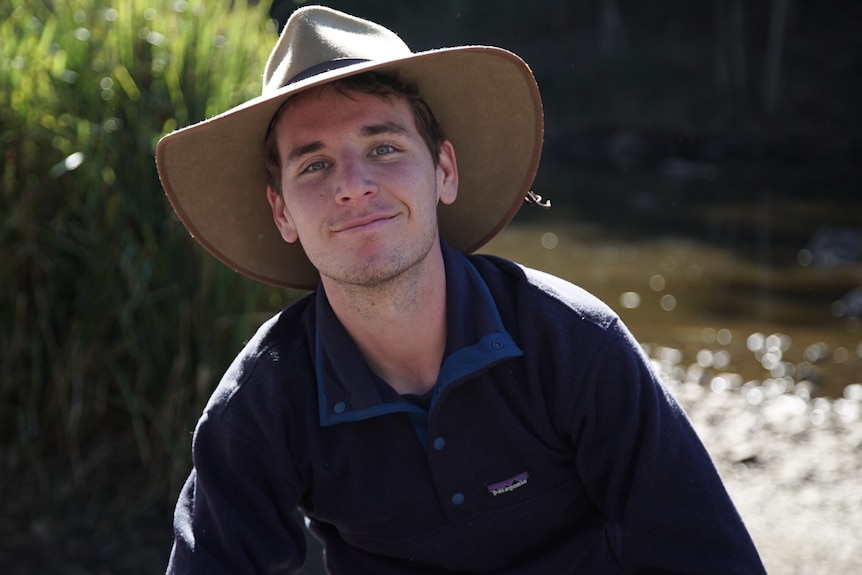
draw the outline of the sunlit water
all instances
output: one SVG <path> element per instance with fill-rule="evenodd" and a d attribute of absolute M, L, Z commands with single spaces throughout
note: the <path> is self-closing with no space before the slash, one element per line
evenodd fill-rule
<path fill-rule="evenodd" d="M 862 324 L 857 317 L 842 315 L 842 301 L 832 298 L 829 284 L 845 285 L 862 276 L 862 263 L 835 269 L 798 264 L 775 270 L 738 258 L 732 252 L 691 240 L 668 238 L 637 240 L 616 238 L 594 227 L 552 220 L 547 223 L 517 223 L 511 225 L 481 251 L 500 255 L 570 280 L 593 293 L 616 310 L 651 356 L 676 370 L 675 380 L 695 379 L 719 392 L 725 387 L 747 386 L 761 390 L 752 393 L 752 402 L 766 390 L 797 394 L 806 399 L 818 396 L 838 398 L 859 389 L 858 385 L 845 392 L 847 385 L 862 382 Z"/>

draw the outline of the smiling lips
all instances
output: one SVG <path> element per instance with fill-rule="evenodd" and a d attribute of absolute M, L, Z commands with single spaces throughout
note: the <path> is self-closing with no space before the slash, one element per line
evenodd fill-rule
<path fill-rule="evenodd" d="M 387 213 L 374 213 L 368 215 L 356 218 L 350 219 L 333 227 L 332 232 L 337 233 L 355 230 L 372 226 L 377 223 L 387 221 L 393 219 L 396 215 Z"/>

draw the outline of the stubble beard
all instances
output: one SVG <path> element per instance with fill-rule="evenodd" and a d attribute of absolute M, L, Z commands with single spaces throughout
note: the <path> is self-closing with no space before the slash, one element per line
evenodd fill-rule
<path fill-rule="evenodd" d="M 346 262 L 330 261 L 311 261 L 322 275 L 335 287 L 357 297 L 372 295 L 376 298 L 384 298 L 387 294 L 408 293 L 421 282 L 426 266 L 429 254 L 440 243 L 436 217 L 434 221 L 424 229 L 422 234 L 409 244 L 398 245 L 390 254 L 376 254 L 363 259 Z"/>

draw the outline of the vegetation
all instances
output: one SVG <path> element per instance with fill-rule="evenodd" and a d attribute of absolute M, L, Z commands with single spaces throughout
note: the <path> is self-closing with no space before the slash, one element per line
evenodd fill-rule
<path fill-rule="evenodd" d="M 264 288 L 227 270 L 190 241 L 163 194 L 154 168 L 154 146 L 161 134 L 212 115 L 260 93 L 259 74 L 276 34 L 264 7 L 198 0 L 76 0 L 65 2 L 14 0 L 0 8 L 0 136 L 4 149 L 0 171 L 0 489 L 6 495 L 0 507 L 0 548 L 13 547 L 31 532 L 47 543 L 58 537 L 70 517 L 92 517 L 86 511 L 98 509 L 96 524 L 86 526 L 101 534 L 141 514 L 176 491 L 189 469 L 190 432 L 215 382 L 260 319 L 252 312 L 282 307 L 291 294 Z"/>

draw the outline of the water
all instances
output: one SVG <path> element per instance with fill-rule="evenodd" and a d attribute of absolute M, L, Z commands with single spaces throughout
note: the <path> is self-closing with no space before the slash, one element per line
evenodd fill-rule
<path fill-rule="evenodd" d="M 723 385 L 712 382 L 717 374 L 736 374 L 724 379 L 726 385 L 765 384 L 812 396 L 841 397 L 846 385 L 862 382 L 862 323 L 859 318 L 842 316 L 838 297 L 850 285 L 862 285 L 862 262 L 825 268 L 811 265 L 766 265 L 730 249 L 689 237 L 656 235 L 623 237 L 601 226 L 585 224 L 580 219 L 536 216 L 512 224 L 481 251 L 498 254 L 565 278 L 585 288 L 613 307 L 651 354 L 688 372 L 701 370 L 704 384 Z"/>

